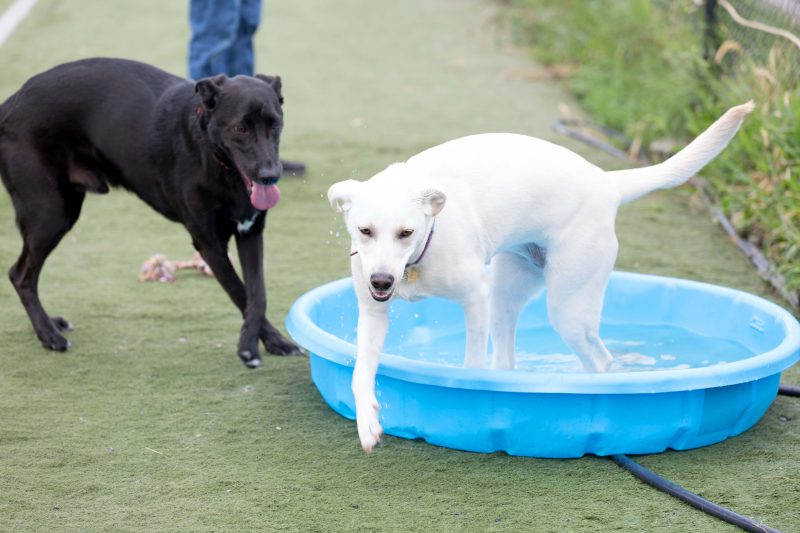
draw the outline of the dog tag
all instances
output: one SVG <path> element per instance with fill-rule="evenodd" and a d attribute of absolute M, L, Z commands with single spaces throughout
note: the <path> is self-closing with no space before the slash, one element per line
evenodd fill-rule
<path fill-rule="evenodd" d="M 419 273 L 417 269 L 413 268 L 410 268 L 406 270 L 405 274 L 406 280 L 410 283 L 415 283 L 419 278 Z"/>

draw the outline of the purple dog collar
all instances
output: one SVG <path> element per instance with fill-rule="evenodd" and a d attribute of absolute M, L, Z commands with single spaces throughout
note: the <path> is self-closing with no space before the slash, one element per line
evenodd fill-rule
<path fill-rule="evenodd" d="M 406 268 L 413 266 L 419 263 L 423 258 L 428 248 L 432 238 L 434 231 L 435 223 L 435 219 L 432 223 L 431 229 L 429 233 L 423 249 L 421 253 L 416 260 L 406 265 Z"/>

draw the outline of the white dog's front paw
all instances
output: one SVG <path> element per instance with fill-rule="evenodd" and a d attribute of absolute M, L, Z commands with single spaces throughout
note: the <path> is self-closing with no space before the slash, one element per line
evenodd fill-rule
<path fill-rule="evenodd" d="M 620 364 L 617 360 L 610 356 L 603 359 L 597 363 L 597 367 L 595 372 L 602 373 L 612 371 Z"/>
<path fill-rule="evenodd" d="M 602 373 L 621 370 L 621 362 L 609 356 L 607 357 L 584 360 L 583 363 L 585 372 L 593 373 Z"/>
<path fill-rule="evenodd" d="M 464 362 L 464 368 L 484 368 L 486 364 L 485 355 L 481 355 L 475 356 L 476 355 L 466 354 Z"/>
<path fill-rule="evenodd" d="M 378 414 L 379 408 L 378 402 L 374 399 L 362 408 L 357 408 L 357 424 L 359 436 L 362 447 L 367 453 L 371 453 L 374 447 L 381 441 L 383 434 L 383 430 L 379 422 Z"/>

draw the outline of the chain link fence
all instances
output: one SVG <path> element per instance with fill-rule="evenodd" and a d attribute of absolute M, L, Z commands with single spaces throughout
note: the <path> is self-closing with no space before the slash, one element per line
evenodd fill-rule
<path fill-rule="evenodd" d="M 705 59 L 714 61 L 718 65 L 731 67 L 737 54 L 745 56 L 755 64 L 769 69 L 773 75 L 777 75 L 783 83 L 791 87 L 797 87 L 800 79 L 800 0 L 695 0 L 703 3 L 704 15 L 703 48 Z"/>

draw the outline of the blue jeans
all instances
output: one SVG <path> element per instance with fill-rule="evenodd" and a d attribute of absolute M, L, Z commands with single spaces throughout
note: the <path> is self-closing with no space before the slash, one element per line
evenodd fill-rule
<path fill-rule="evenodd" d="M 254 71 L 253 37 L 261 20 L 261 0 L 190 0 L 190 18 L 191 38 L 189 48 L 189 77 L 196 80 L 201 78 L 224 73 L 231 77 L 240 74 L 252 76 Z"/>

